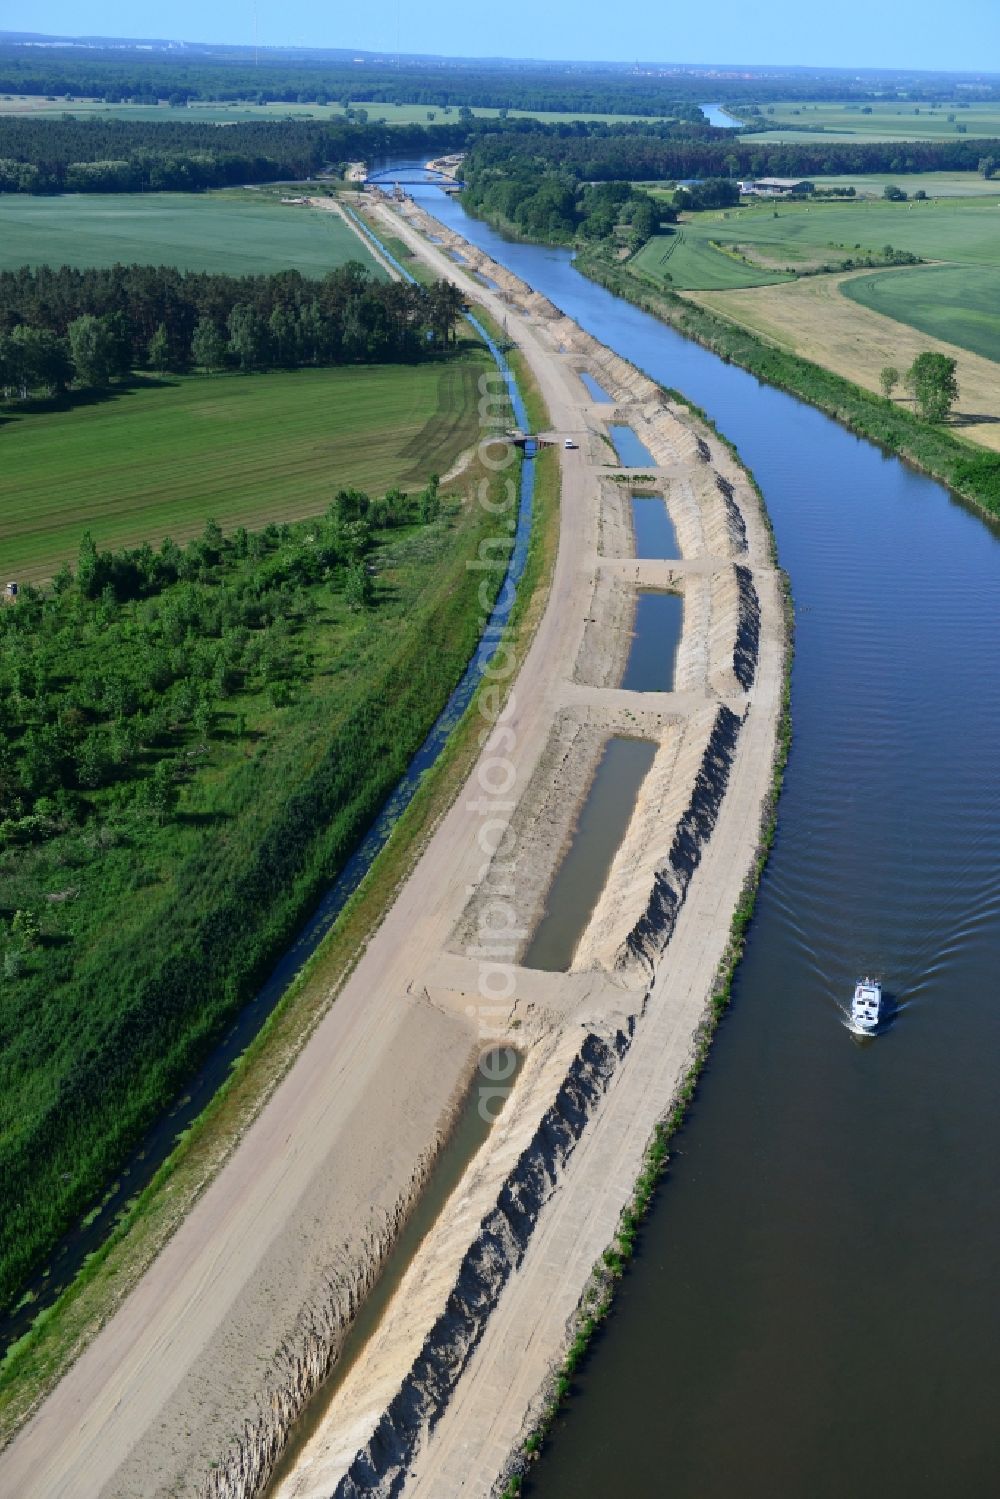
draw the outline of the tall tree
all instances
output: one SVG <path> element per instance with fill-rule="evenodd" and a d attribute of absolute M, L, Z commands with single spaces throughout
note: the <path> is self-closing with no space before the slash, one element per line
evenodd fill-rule
<path fill-rule="evenodd" d="M 191 345 L 191 356 L 194 364 L 210 372 L 215 371 L 222 367 L 225 357 L 225 343 L 214 322 L 209 317 L 201 317 L 195 328 Z"/>
<path fill-rule="evenodd" d="M 114 341 L 110 330 L 104 320 L 89 314 L 84 314 L 70 323 L 68 330 L 70 350 L 78 381 L 85 386 L 104 387 L 109 383 L 115 360 Z"/>
<path fill-rule="evenodd" d="M 924 420 L 939 423 L 945 420 L 958 396 L 957 360 L 939 353 L 928 351 L 917 356 L 907 374 L 906 383 L 913 395 L 920 415 Z"/>
<path fill-rule="evenodd" d="M 899 381 L 900 377 L 898 369 L 893 366 L 884 366 L 881 371 L 879 378 L 881 391 L 884 397 L 890 398 Z"/>
<path fill-rule="evenodd" d="M 148 349 L 148 355 L 150 366 L 159 373 L 163 373 L 168 370 L 170 363 L 170 347 L 166 325 L 161 322 L 149 342 Z"/>
<path fill-rule="evenodd" d="M 229 335 L 229 349 L 238 359 L 242 370 L 249 371 L 263 363 L 266 355 L 266 335 L 264 325 L 253 307 L 244 303 L 237 303 L 230 312 L 227 324 Z"/>

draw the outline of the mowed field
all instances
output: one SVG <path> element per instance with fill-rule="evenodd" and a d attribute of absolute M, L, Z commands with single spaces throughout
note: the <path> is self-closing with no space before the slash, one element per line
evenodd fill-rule
<path fill-rule="evenodd" d="M 1000 138 L 1000 104 L 960 106 L 956 104 L 915 104 L 896 100 L 863 106 L 831 101 L 819 101 L 794 105 L 784 102 L 759 106 L 768 130 L 751 138 L 760 141 L 831 140 L 883 141 L 902 140 L 947 140 L 966 136 L 977 138 Z M 822 127 L 822 136 L 816 137 L 816 127 Z M 871 113 L 861 113 L 862 108 L 870 108 Z"/>
<path fill-rule="evenodd" d="M 807 270 L 825 264 L 837 266 L 860 251 L 877 253 L 889 245 L 938 264 L 869 273 L 842 281 L 844 294 L 856 302 L 952 345 L 1000 361 L 1000 195 L 900 203 L 870 200 L 831 204 L 757 205 L 694 217 L 675 234 L 655 236 L 630 263 L 633 270 L 677 290 L 713 291 L 770 286 L 791 278 L 783 272 Z M 738 261 L 718 247 L 727 247 L 747 258 Z"/>
<path fill-rule="evenodd" d="M 748 266 L 714 248 L 711 241 L 722 237 L 713 230 L 708 231 L 702 221 L 707 215 L 699 215 L 670 233 L 653 236 L 639 251 L 630 263 L 630 269 L 676 289 L 713 289 L 765 285 L 789 279 L 785 273 L 764 268 Z"/>
<path fill-rule="evenodd" d="M 783 348 L 843 376 L 873 392 L 878 392 L 880 370 L 889 364 L 904 372 L 918 354 L 931 349 L 956 358 L 959 394 L 953 418 L 962 435 L 995 451 L 1000 450 L 1000 364 L 920 331 L 851 300 L 843 291 L 858 281 L 872 279 L 870 272 L 807 277 L 786 285 L 721 291 L 688 292 L 684 295 Z M 917 278 L 930 272 L 921 268 L 905 273 Z M 910 400 L 901 389 L 896 398 L 908 405 Z M 884 272 L 879 275 L 894 276 L 899 272 Z"/>
<path fill-rule="evenodd" d="M 844 293 L 857 303 L 936 337 L 1000 363 L 1000 269 L 959 265 L 933 265 L 899 270 L 847 280 L 843 286 Z"/>
<path fill-rule="evenodd" d="M 363 263 L 381 280 L 386 275 L 340 217 L 299 205 L 282 205 L 275 196 L 253 191 L 233 190 L 199 194 L 91 194 L 36 197 L 25 195 L 0 195 L 0 270 L 44 264 L 86 267 L 138 263 L 168 264 L 177 268 L 239 274 L 297 269 L 305 275 L 319 276 L 354 259 Z"/>
<path fill-rule="evenodd" d="M 241 524 L 253 529 L 322 512 L 338 488 L 353 485 L 377 494 L 394 485 L 421 487 L 433 471 L 443 475 L 477 436 L 477 379 L 486 356 L 471 349 L 467 355 L 419 366 L 377 366 L 176 379 L 162 386 L 149 382 L 111 394 L 105 402 L 49 413 L 14 414 L 0 421 L 0 571 L 4 577 L 28 580 L 51 576 L 63 561 L 75 559 L 82 533 L 89 528 L 101 549 L 161 540 L 167 534 L 180 542 L 201 531 L 212 516 L 228 531 Z"/>

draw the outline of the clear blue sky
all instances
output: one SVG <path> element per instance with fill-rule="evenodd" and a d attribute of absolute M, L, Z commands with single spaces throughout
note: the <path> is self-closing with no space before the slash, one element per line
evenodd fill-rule
<path fill-rule="evenodd" d="M 994 0 L 912 0 L 899 6 L 890 0 L 836 0 L 828 6 L 809 0 L 711 0 L 704 4 L 640 0 L 622 5 L 596 0 L 507 0 L 504 4 L 446 0 L 378 0 L 369 5 L 325 4 L 318 0 L 257 0 L 259 38 L 262 45 L 298 44 L 395 51 L 428 52 L 461 55 L 629 61 L 729 62 L 1000 71 L 1000 2 Z M 124 0 L 7 0 L 0 15 L 0 27 L 64 35 L 149 36 L 197 41 L 252 42 L 254 0 L 176 0 L 161 9 Z"/>

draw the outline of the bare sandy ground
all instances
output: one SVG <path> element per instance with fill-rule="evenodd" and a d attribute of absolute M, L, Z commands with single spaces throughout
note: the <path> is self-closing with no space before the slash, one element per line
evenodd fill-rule
<path fill-rule="evenodd" d="M 587 434 L 578 451 L 561 451 L 563 524 L 549 603 L 503 719 L 465 793 L 455 802 L 328 1015 L 232 1157 L 136 1289 L 0 1459 L 0 1493 L 31 1499 L 252 1494 L 283 1424 L 326 1366 L 427 1171 L 484 1042 L 493 1036 L 523 1048 L 526 1066 L 498 1126 L 425 1243 L 377 1333 L 283 1493 L 330 1494 L 402 1388 L 415 1389 L 414 1364 L 467 1268 L 470 1244 L 541 1138 L 557 1142 L 519 1262 L 507 1279 L 500 1263 L 471 1333 L 454 1326 L 449 1368 L 466 1370 L 445 1414 L 406 1456 L 409 1493 L 488 1493 L 565 1336 L 566 1320 L 627 1196 L 650 1131 L 683 1077 L 756 841 L 771 774 L 784 645 L 779 591 L 756 498 L 727 451 L 634 371 L 493 265 L 503 295 L 487 292 L 395 215 L 392 228 L 506 325 L 537 379 L 557 433 Z M 492 862 L 481 844 L 480 773 L 502 748 L 526 825 L 542 803 L 554 808 L 550 827 L 532 829 L 536 857 L 551 870 L 567 840 L 595 745 L 615 731 L 653 738 L 658 750 L 608 882 L 566 975 L 517 969 L 513 995 L 501 1005 L 480 1002 L 478 966 L 461 934 L 475 923 Z M 612 686 L 626 641 L 621 629 L 592 644 L 609 659 L 609 686 L 589 685 L 584 635 L 603 577 L 635 585 L 635 568 L 693 590 L 684 689 L 673 694 L 628 694 Z M 653 452 L 685 557 L 668 565 L 628 559 L 628 520 L 599 435 L 611 409 L 594 406 L 576 373 L 586 366 L 598 377 Z M 737 568 L 751 580 L 759 606 L 759 644 L 750 686 L 733 673 L 746 611 Z M 591 737 L 573 774 L 545 768 L 559 724 L 586 723 Z M 708 821 L 689 823 L 706 775 L 726 761 Z M 524 880 L 524 921 L 532 922 L 544 897 L 543 880 Z M 722 758 L 714 753 L 720 722 L 732 741 Z M 693 839 L 701 860 L 684 864 Z"/>
<path fill-rule="evenodd" d="M 680 293 L 798 355 L 825 367 L 877 393 L 881 369 L 889 364 L 905 372 L 918 354 L 930 350 L 957 359 L 959 398 L 955 410 L 961 435 L 991 449 L 1000 450 L 1000 368 L 995 362 L 928 335 L 851 300 L 839 290 L 844 281 L 874 275 L 870 270 L 830 276 L 826 275 L 771 286 L 710 292 Z"/>

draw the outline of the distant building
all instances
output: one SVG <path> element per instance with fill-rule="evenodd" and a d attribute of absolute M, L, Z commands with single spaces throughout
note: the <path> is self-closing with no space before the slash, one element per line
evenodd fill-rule
<path fill-rule="evenodd" d="M 773 196 L 785 196 L 798 191 L 808 191 L 812 184 L 804 179 L 796 179 L 769 177 L 738 181 L 739 191 L 744 195 Z"/>
<path fill-rule="evenodd" d="M 18 594 L 18 583 L 15 581 L 11 581 L 6 584 L 5 594 L 7 598 L 12 599 L 16 598 Z"/>

